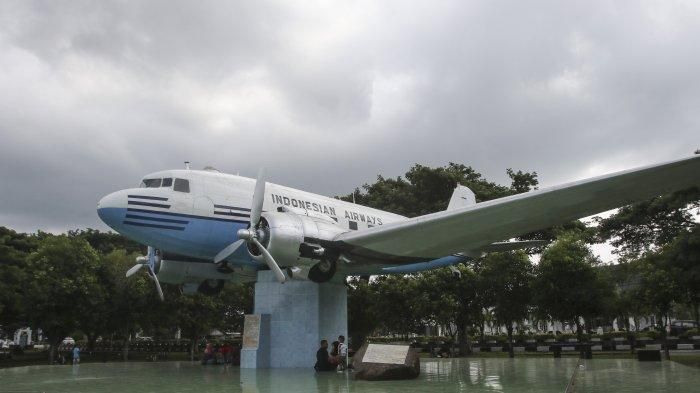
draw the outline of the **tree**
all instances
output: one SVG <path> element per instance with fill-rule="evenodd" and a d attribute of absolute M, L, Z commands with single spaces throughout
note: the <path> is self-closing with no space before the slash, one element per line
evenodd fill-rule
<path fill-rule="evenodd" d="M 563 235 L 554 243 L 545 249 L 537 267 L 532 289 L 534 306 L 541 316 L 575 325 L 580 340 L 583 332 L 581 322 L 584 317 L 598 315 L 600 311 L 601 283 L 594 267 L 599 263 L 586 244 L 574 235 Z"/>
<path fill-rule="evenodd" d="M 417 311 L 416 288 L 416 282 L 411 276 L 397 275 L 391 275 L 387 276 L 379 276 L 373 283 L 376 293 L 375 301 L 371 312 L 379 319 L 381 326 L 389 331 L 399 334 L 406 339 L 410 333 L 417 331 L 420 326 L 421 319 Z"/>
<path fill-rule="evenodd" d="M 597 218 L 599 239 L 600 242 L 609 240 L 623 258 L 632 259 L 638 258 L 647 251 L 654 250 L 672 242 L 678 235 L 696 225 L 693 216 L 692 210 L 700 206 L 700 191 L 695 187 L 620 208 L 616 213 L 605 219 Z"/>
<path fill-rule="evenodd" d="M 125 250 L 127 254 L 137 253 L 142 252 L 143 246 L 134 241 L 119 234 L 111 232 L 102 232 L 98 230 L 90 228 L 87 229 L 73 230 L 68 231 L 68 235 L 72 237 L 78 237 L 85 240 L 100 254 L 105 255 L 115 250 Z"/>
<path fill-rule="evenodd" d="M 63 235 L 47 237 L 41 240 L 38 250 L 28 257 L 27 270 L 30 278 L 27 283 L 26 301 L 32 305 L 27 312 L 29 319 L 34 326 L 41 327 L 50 342 L 49 361 L 53 362 L 56 347 L 60 344 L 64 337 L 78 329 L 80 321 L 88 313 L 92 312 L 92 297 L 101 291 L 97 274 L 99 267 L 99 256 L 91 246 L 83 239 Z"/>
<path fill-rule="evenodd" d="M 680 296 L 680 301 L 688 305 L 691 309 L 696 322 L 700 322 L 700 225 L 695 223 L 690 230 L 682 232 L 666 250 L 668 263 L 675 268 L 676 274 L 676 281 L 679 286 Z"/>
<path fill-rule="evenodd" d="M 433 309 L 433 318 L 445 324 L 453 323 L 457 328 L 457 333 L 459 340 L 459 352 L 463 355 L 469 351 L 469 329 L 481 321 L 481 312 L 485 301 L 484 292 L 481 288 L 482 284 L 472 268 L 462 264 L 456 266 L 460 273 L 461 277 L 457 279 L 450 270 L 446 268 L 436 269 L 422 272 L 420 276 L 421 286 L 426 294 Z"/>
<path fill-rule="evenodd" d="M 209 296 L 198 293 L 193 294 L 179 295 L 173 294 L 166 298 L 166 306 L 172 311 L 174 318 L 174 322 L 182 329 L 182 335 L 190 340 L 190 356 L 193 360 L 198 338 L 211 332 L 212 329 L 218 328 L 222 328 L 222 324 L 221 295 Z"/>
<path fill-rule="evenodd" d="M 26 271 L 26 256 L 37 248 L 37 237 L 19 233 L 4 227 L 0 227 L 0 331 L 4 330 L 6 334 L 10 334 L 25 323 L 26 302 L 22 294 L 25 292 L 25 285 L 28 279 Z"/>
<path fill-rule="evenodd" d="M 531 297 L 531 284 L 533 276 L 533 266 L 527 254 L 522 251 L 513 252 L 493 253 L 487 255 L 482 263 L 483 268 L 480 272 L 487 288 L 486 295 L 487 305 L 492 306 L 496 319 L 499 324 L 506 326 L 509 343 L 509 356 L 514 358 L 513 345 L 513 325 L 528 317 L 528 308 Z"/>
<path fill-rule="evenodd" d="M 254 287 L 253 283 L 227 283 L 219 296 L 220 306 L 220 312 L 221 318 L 220 327 L 222 331 L 235 332 L 240 332 L 243 330 L 244 316 L 253 312 Z"/>
<path fill-rule="evenodd" d="M 672 308 L 673 302 L 677 300 L 681 295 L 681 291 L 677 281 L 677 272 L 669 262 L 668 254 L 661 251 L 647 252 L 645 256 L 637 261 L 637 266 L 640 279 L 639 292 L 639 298 L 649 306 L 655 313 L 657 317 L 657 327 L 662 337 L 665 350 L 666 359 L 670 359 L 665 325 L 668 323 L 668 318 Z"/>
<path fill-rule="evenodd" d="M 350 342 L 355 349 L 359 349 L 367 337 L 379 327 L 379 317 L 374 313 L 375 309 L 373 306 L 376 301 L 376 288 L 365 279 L 357 277 L 349 278 L 347 285 L 348 289 L 348 297 L 347 301 L 348 311 L 348 328 L 350 336 Z"/>
<path fill-rule="evenodd" d="M 134 275 L 130 277 L 125 277 L 125 272 L 133 265 L 137 254 L 128 254 L 123 248 L 112 251 L 103 257 L 103 270 L 106 277 L 105 284 L 109 293 L 107 304 L 109 312 L 99 315 L 108 322 L 108 331 L 124 338 L 123 356 L 124 360 L 128 360 L 129 352 L 130 337 L 147 325 L 146 321 L 153 318 L 162 321 L 163 312 L 150 279 L 143 273 Z"/>
<path fill-rule="evenodd" d="M 399 176 L 395 179 L 378 176 L 375 183 L 362 185 L 363 192 L 356 188 L 354 193 L 340 198 L 349 202 L 354 199 L 356 203 L 412 217 L 445 210 L 455 187 L 459 184 L 469 187 L 475 194 L 478 202 L 502 197 L 529 190 L 537 185 L 537 173 L 508 170 L 508 174 L 512 180 L 512 184 L 510 188 L 490 182 L 472 168 L 462 164 L 450 163 L 446 166 L 433 168 L 417 164 L 412 167 L 403 177 Z"/>

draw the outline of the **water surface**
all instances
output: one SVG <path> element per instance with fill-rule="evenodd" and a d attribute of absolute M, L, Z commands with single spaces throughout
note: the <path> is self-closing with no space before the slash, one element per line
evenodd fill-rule
<path fill-rule="evenodd" d="M 93 363 L 76 366 L 34 366 L 0 369 L 0 392 L 136 392 L 194 392 L 198 393 L 217 392 L 368 392 L 398 392 L 402 393 L 432 391 L 490 392 L 496 391 L 519 392 L 563 392 L 574 372 L 577 391 L 596 392 L 610 391 L 623 392 L 654 391 L 685 392 L 700 391 L 700 373 L 697 369 L 672 362 L 641 362 L 631 359 L 597 359 L 585 361 L 581 367 L 576 358 L 470 358 L 440 360 L 424 359 L 421 365 L 421 376 L 416 380 L 384 382 L 355 381 L 350 374 L 330 372 L 318 374 L 306 369 L 249 370 L 225 366 L 202 366 L 197 363 L 181 362 L 141 363 Z"/>

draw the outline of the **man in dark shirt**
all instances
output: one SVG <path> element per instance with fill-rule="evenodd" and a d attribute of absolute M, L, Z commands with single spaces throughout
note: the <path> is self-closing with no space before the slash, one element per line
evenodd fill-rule
<path fill-rule="evenodd" d="M 328 343 L 326 339 L 320 341 L 320 347 L 316 354 L 316 363 L 314 369 L 319 372 L 324 371 L 332 371 L 335 367 L 329 362 Z"/>

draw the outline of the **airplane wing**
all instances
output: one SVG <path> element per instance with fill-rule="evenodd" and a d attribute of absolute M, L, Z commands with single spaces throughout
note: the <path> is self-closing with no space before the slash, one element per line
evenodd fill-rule
<path fill-rule="evenodd" d="M 663 194 L 700 185 L 700 155 L 688 158 L 634 169 L 488 201 L 460 208 L 417 217 L 404 221 L 341 234 L 333 242 L 344 254 L 361 263 L 407 263 L 431 260 L 456 253 L 482 249 L 493 243 L 560 224 Z"/>

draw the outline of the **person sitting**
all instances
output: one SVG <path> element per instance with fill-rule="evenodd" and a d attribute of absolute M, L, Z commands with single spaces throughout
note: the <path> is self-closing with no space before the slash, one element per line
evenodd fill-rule
<path fill-rule="evenodd" d="M 210 360 L 213 360 L 213 355 L 214 355 L 213 351 L 213 347 L 211 343 L 207 342 L 205 348 L 201 363 L 204 365 L 208 364 Z"/>
<path fill-rule="evenodd" d="M 314 369 L 318 372 L 329 371 L 333 371 L 336 367 L 329 362 L 328 341 L 324 339 L 320 343 L 320 347 L 316 354 L 316 363 Z"/>

